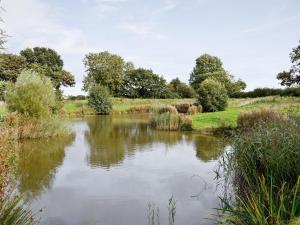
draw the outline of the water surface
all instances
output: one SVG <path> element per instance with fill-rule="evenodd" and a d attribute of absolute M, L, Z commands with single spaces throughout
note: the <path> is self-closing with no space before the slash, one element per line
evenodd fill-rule
<path fill-rule="evenodd" d="M 216 212 L 212 209 L 218 206 L 217 190 L 213 171 L 216 167 L 217 159 L 222 153 L 224 147 L 216 137 L 206 136 L 189 132 L 166 132 L 153 130 L 148 126 L 148 117 L 139 115 L 126 116 L 98 116 L 75 120 L 71 121 L 74 137 L 35 141 L 27 141 L 22 144 L 22 149 L 16 172 L 19 191 L 28 193 L 28 198 L 32 203 L 34 210 L 44 209 L 39 214 L 42 224 L 73 225 L 92 225 L 96 224 L 107 225 L 148 225 L 147 215 L 149 202 L 159 208 L 160 225 L 168 225 L 168 200 L 172 195 L 176 201 L 176 210 L 175 225 L 215 224 L 210 218 Z"/>

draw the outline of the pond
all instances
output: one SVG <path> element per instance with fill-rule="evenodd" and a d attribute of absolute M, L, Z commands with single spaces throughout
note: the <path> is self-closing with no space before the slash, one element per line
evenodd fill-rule
<path fill-rule="evenodd" d="M 214 224 L 213 218 L 214 208 L 218 206 L 218 193 L 215 178 L 214 168 L 216 169 L 218 159 L 223 152 L 224 146 L 218 138 L 211 136 L 205 136 L 191 132 L 169 132 L 152 130 L 148 123 L 148 118 L 144 115 L 121 116 L 96 116 L 72 120 L 71 125 L 74 135 L 67 138 L 57 138 L 48 140 L 28 141 L 21 144 L 22 149 L 16 168 L 16 176 L 19 192 L 27 192 L 29 200 L 34 211 L 42 210 L 38 214 L 42 224 L 73 225 L 144 225 L 148 225 L 149 203 L 152 208 L 158 209 L 160 225 L 168 225 L 168 208 L 169 200 L 172 196 L 176 204 L 175 225 Z"/>

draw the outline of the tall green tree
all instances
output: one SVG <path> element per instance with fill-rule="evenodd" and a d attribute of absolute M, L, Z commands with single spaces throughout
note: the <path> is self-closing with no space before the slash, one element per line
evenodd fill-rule
<path fill-rule="evenodd" d="M 195 96 L 195 92 L 194 92 L 193 88 L 192 88 L 188 85 L 180 81 L 179 78 L 174 78 L 176 79 L 171 80 L 169 84 L 168 83 L 168 88 L 169 88 L 171 92 L 175 93 L 176 95 L 177 96 L 181 98 L 193 98 Z"/>
<path fill-rule="evenodd" d="M 27 65 L 26 60 L 27 59 L 22 56 L 20 56 L 12 54 L 0 54 L 0 80 L 3 81 L 8 81 L 15 82 L 22 71 L 23 70 L 25 69 Z"/>
<path fill-rule="evenodd" d="M 112 95 L 117 96 L 119 95 L 120 89 L 123 83 L 123 79 L 126 72 L 134 69 L 134 65 L 130 62 L 126 62 L 121 56 L 114 54 L 105 51 L 105 52 L 94 53 L 90 53 L 85 56 L 84 60 L 84 64 L 86 68 L 87 75 L 84 79 L 84 85 L 83 90 L 88 91 L 93 85 L 98 84 L 104 86 L 108 88 Z"/>
<path fill-rule="evenodd" d="M 280 82 L 282 86 L 289 86 L 287 87 L 295 86 L 299 86 L 300 84 L 300 40 L 299 43 L 297 47 L 293 48 L 293 49 L 290 55 L 290 59 L 292 64 L 293 64 L 289 71 L 285 71 L 278 73 L 277 78 Z"/>
<path fill-rule="evenodd" d="M 30 48 L 20 51 L 20 55 L 24 57 L 26 60 L 28 68 L 33 69 L 33 70 L 50 78 L 54 85 L 57 90 L 62 86 L 75 86 L 75 81 L 74 76 L 69 72 L 63 69 L 64 64 L 59 54 L 54 50 L 49 48 L 41 47 L 36 47 L 32 49 Z"/>
<path fill-rule="evenodd" d="M 208 54 L 204 54 L 202 55 L 196 59 L 196 64 L 190 76 L 190 85 L 196 90 L 200 87 L 201 83 L 205 81 L 207 79 L 212 79 L 217 81 L 223 85 L 226 89 L 229 96 L 231 96 L 235 93 L 245 89 L 246 87 L 246 83 L 241 80 L 235 81 L 234 76 L 230 75 L 223 67 L 223 63 L 222 62 L 218 57 L 209 55 Z"/>
<path fill-rule="evenodd" d="M 124 77 L 124 80 L 121 93 L 122 96 L 130 98 L 167 98 L 169 94 L 168 91 L 166 81 L 160 76 L 156 74 L 154 74 L 152 70 L 142 69 L 144 68 L 137 68 L 139 69 L 132 70 L 126 73 Z"/>

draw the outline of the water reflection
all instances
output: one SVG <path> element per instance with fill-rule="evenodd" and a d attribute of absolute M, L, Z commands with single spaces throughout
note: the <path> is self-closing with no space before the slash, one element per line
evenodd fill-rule
<path fill-rule="evenodd" d="M 65 155 L 65 147 L 70 144 L 71 144 L 74 139 L 73 135 L 67 137 L 44 140 L 25 141 L 20 144 L 20 151 L 18 159 L 15 173 L 17 177 L 18 181 L 18 187 L 20 192 L 25 192 L 29 193 L 33 197 L 38 194 L 42 191 L 50 188 L 54 178 L 57 169 L 62 163 L 64 159 Z"/>
<path fill-rule="evenodd" d="M 168 218 L 168 210 L 166 206 L 170 197 L 174 196 L 176 200 L 176 225 L 213 224 L 205 218 L 216 212 L 212 209 L 217 207 L 218 199 L 216 191 L 213 171 L 216 165 L 216 160 L 222 152 L 223 146 L 218 138 L 198 134 L 190 132 L 168 132 L 152 130 L 148 125 L 148 116 L 125 116 L 105 116 L 91 117 L 73 121 L 72 126 L 75 138 L 34 141 L 27 141 L 22 144 L 19 159 L 16 170 L 17 183 L 21 192 L 27 192 L 31 194 L 32 205 L 35 210 L 44 209 L 41 215 L 41 224 L 54 224 L 79 225 L 83 224 L 136 225 L 147 224 L 147 204 L 152 201 L 160 210 L 161 224 L 167 224 Z"/>
<path fill-rule="evenodd" d="M 86 120 L 89 128 L 85 135 L 90 145 L 90 151 L 87 157 L 88 163 L 93 167 L 97 167 L 99 166 L 109 168 L 112 166 L 120 164 L 124 159 L 125 155 L 133 155 L 135 151 L 146 150 L 154 144 L 161 143 L 169 147 L 184 142 L 192 143 L 195 145 L 196 155 L 200 160 L 207 161 L 217 159 L 221 153 L 224 146 L 223 142 L 219 139 L 215 137 L 201 135 L 189 132 L 184 133 L 180 132 L 172 132 L 158 131 L 151 129 L 148 123 L 148 116 L 134 115 L 135 119 L 128 116 L 126 118 L 117 116 L 93 117 Z"/>

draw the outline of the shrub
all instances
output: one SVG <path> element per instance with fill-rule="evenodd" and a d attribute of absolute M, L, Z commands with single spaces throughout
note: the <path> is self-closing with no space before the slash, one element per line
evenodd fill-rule
<path fill-rule="evenodd" d="M 26 70 L 28 71 L 23 71 L 17 79 L 16 83 L 8 85 L 6 94 L 5 99 L 9 110 L 12 111 L 17 111 L 17 112 L 27 116 L 39 118 L 43 117 L 47 117 L 51 114 L 52 110 L 55 105 L 55 95 L 53 86 L 49 78 L 43 77 L 32 71 Z"/>
<path fill-rule="evenodd" d="M 296 88 L 287 88 L 283 90 L 282 91 L 280 95 L 283 96 L 290 96 L 299 97 L 300 95 L 300 87 Z"/>
<path fill-rule="evenodd" d="M 112 109 L 112 104 L 109 92 L 107 88 L 103 86 L 99 85 L 95 85 L 91 87 L 89 91 L 88 101 L 88 105 L 94 109 L 98 114 L 110 114 Z"/>
<path fill-rule="evenodd" d="M 181 104 L 176 104 L 174 105 L 178 112 L 180 113 L 184 113 L 184 114 L 188 113 L 189 107 L 190 109 L 191 104 L 187 103 L 179 103 Z"/>
<path fill-rule="evenodd" d="M 240 113 L 238 117 L 237 122 L 238 127 L 244 129 L 251 129 L 257 126 L 265 123 L 269 123 L 275 121 L 286 121 L 287 119 L 287 117 L 277 111 L 271 109 L 267 109 L 263 108 L 263 109 L 252 111 Z"/>
<path fill-rule="evenodd" d="M 216 81 L 211 79 L 206 79 L 206 80 L 202 82 L 198 90 L 197 89 L 198 95 L 198 103 L 202 106 L 204 111 L 207 112 L 212 112 L 225 110 L 225 108 L 227 105 L 228 96 L 225 88 L 223 85 Z"/>

